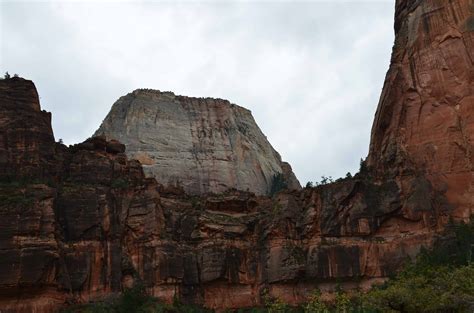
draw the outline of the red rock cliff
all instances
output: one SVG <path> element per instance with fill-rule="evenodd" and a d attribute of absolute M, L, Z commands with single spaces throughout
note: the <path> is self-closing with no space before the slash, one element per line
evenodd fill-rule
<path fill-rule="evenodd" d="M 448 1 L 444 0 L 426 0 L 422 1 L 398 0 L 396 4 L 395 23 L 396 36 L 391 61 L 373 125 L 368 165 L 374 168 L 379 174 L 391 170 L 402 170 L 408 162 L 418 169 L 423 170 L 436 189 L 445 190 L 448 200 L 454 207 L 454 215 L 459 218 L 468 218 L 473 212 L 473 186 L 474 92 L 474 2 L 467 0 Z"/>
<path fill-rule="evenodd" d="M 41 111 L 37 92 L 33 82 L 14 77 L 0 84 L 0 101 L 1 107 L 0 130 L 0 179 L 7 179 L 10 177 L 17 179 L 24 176 L 29 177 L 42 178 L 40 177 L 55 175 L 54 162 L 50 163 L 44 161 L 54 159 L 55 142 L 51 126 L 51 115 L 49 112 Z"/>
<path fill-rule="evenodd" d="M 292 192 L 284 191 L 272 198 L 234 191 L 219 195 L 188 196 L 178 189 L 164 188 L 151 179 L 146 179 L 139 163 L 127 160 L 123 145 L 97 137 L 70 148 L 54 143 L 48 114 L 40 112 L 36 92 L 31 82 L 19 79 L 0 81 L 0 118 L 2 182 L 0 190 L 0 306 L 3 312 L 52 312 L 67 304 L 99 299 L 117 292 L 137 281 L 143 282 L 149 293 L 170 302 L 175 294 L 185 302 L 200 303 L 219 310 L 259 305 L 263 288 L 290 303 L 302 302 L 316 286 L 326 292 L 333 290 L 337 280 L 345 288 L 366 287 L 396 271 L 407 258 L 416 255 L 421 246 L 431 244 L 450 216 L 466 218 L 472 211 L 470 192 L 472 181 L 470 140 L 472 133 L 472 1 L 397 1 L 395 29 L 396 39 L 392 59 L 374 124 L 369 157 L 366 165 L 356 177 L 331 184 Z"/>

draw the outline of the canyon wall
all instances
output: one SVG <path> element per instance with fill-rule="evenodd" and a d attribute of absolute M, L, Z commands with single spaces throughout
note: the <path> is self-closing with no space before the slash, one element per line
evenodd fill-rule
<path fill-rule="evenodd" d="M 446 192 L 446 196 L 453 207 L 452 215 L 459 219 L 467 219 L 474 211 L 473 143 L 474 132 L 474 2 L 470 0 L 444 1 L 440 0 L 418 1 L 398 0 L 396 4 L 395 23 L 396 36 L 389 70 L 387 74 L 373 125 L 368 163 L 378 175 L 389 170 L 403 172 L 403 167 L 409 163 L 423 172 L 436 189 Z"/>
<path fill-rule="evenodd" d="M 317 287 L 327 294 L 339 283 L 344 289 L 366 288 L 394 273 L 423 246 L 429 246 L 441 233 L 449 219 L 467 219 L 472 212 L 472 187 L 471 151 L 473 96 L 472 83 L 473 2 L 466 0 L 447 1 L 435 0 L 416 1 L 406 0 L 396 2 L 395 28 L 396 36 L 391 62 L 374 123 L 369 156 L 357 175 L 330 184 L 299 190 L 284 190 L 271 197 L 235 190 L 214 194 L 189 195 L 181 186 L 160 184 L 153 178 L 146 178 L 140 163 L 127 158 L 123 144 L 99 136 L 69 147 L 54 142 L 48 113 L 41 111 L 33 82 L 17 78 L 0 81 L 0 165 L 2 170 L 0 189 L 0 305 L 2 312 L 54 312 L 68 304 L 99 300 L 117 293 L 136 282 L 142 282 L 149 293 L 165 301 L 171 301 L 175 295 L 185 302 L 202 304 L 218 311 L 261 304 L 264 289 L 291 304 L 301 303 Z"/>
<path fill-rule="evenodd" d="M 275 175 L 282 174 L 286 178 L 287 184 L 291 189 L 301 189 L 300 185 L 288 164 L 283 164 L 280 155 L 275 151 L 257 125 L 250 111 L 227 101 L 220 99 L 177 96 L 171 92 L 162 92 L 155 90 L 139 89 L 122 97 L 114 103 L 111 110 L 95 134 L 118 140 L 126 145 L 128 156 L 141 162 L 147 176 L 154 177 L 164 185 L 180 185 L 189 194 L 201 194 L 211 192 L 220 193 L 232 188 L 264 195 L 270 193 Z"/>

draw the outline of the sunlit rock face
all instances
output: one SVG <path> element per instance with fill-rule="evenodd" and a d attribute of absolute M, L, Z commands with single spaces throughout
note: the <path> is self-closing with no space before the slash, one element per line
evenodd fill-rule
<path fill-rule="evenodd" d="M 118 140 L 127 146 L 127 155 L 138 160 L 142 163 L 145 173 L 165 185 L 180 185 L 189 194 L 220 193 L 230 188 L 241 190 L 249 190 L 257 194 L 269 194 L 275 174 L 285 173 L 290 188 L 295 189 L 301 188 L 290 167 L 283 165 L 279 154 L 275 151 L 257 125 L 249 110 L 221 99 L 203 98 L 193 98 L 175 95 L 170 92 L 139 89 L 119 99 L 114 105 L 95 135 L 103 135 L 109 138 Z"/>
<path fill-rule="evenodd" d="M 104 299 L 137 282 L 142 283 L 150 294 L 170 303 L 175 296 L 184 302 L 201 304 L 221 312 L 226 310 L 261 305 L 264 290 L 290 304 L 302 303 L 317 287 L 325 294 L 333 292 L 338 284 L 344 289 L 367 288 L 395 273 L 408 259 L 416 256 L 422 246 L 428 246 L 439 236 L 450 218 L 465 219 L 472 211 L 472 183 L 471 152 L 473 95 L 472 82 L 472 6 L 465 0 L 447 1 L 397 1 L 394 52 L 374 124 L 369 157 L 357 175 L 326 185 L 300 190 L 283 190 L 272 197 L 234 190 L 219 194 L 187 195 L 179 185 L 164 186 L 145 176 L 141 164 L 126 157 L 124 144 L 100 137 L 69 147 L 54 142 L 48 113 L 41 111 L 34 83 L 21 79 L 0 80 L 0 180 L 0 307 L 2 312 L 54 312 L 69 304 Z M 428 73 L 432 83 L 423 86 L 420 80 Z M 451 42 L 456 48 L 456 54 L 442 42 Z M 290 171 L 282 164 L 282 171 Z"/>

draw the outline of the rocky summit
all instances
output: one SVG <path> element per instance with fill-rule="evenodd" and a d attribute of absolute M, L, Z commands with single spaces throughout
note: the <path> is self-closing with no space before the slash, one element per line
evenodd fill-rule
<path fill-rule="evenodd" d="M 283 175 L 286 185 L 292 189 L 301 189 L 300 185 L 288 164 L 282 162 L 279 154 L 275 151 L 257 125 L 250 111 L 226 100 L 209 98 L 196 98 L 177 96 L 171 92 L 161 92 L 156 90 L 138 89 L 119 99 L 114 105 L 95 135 L 117 140 L 125 144 L 129 157 L 140 161 L 147 176 L 154 177 L 164 185 L 179 185 L 189 194 L 220 193 L 231 188 L 245 191 L 249 190 L 257 194 L 269 194 L 278 176 Z"/>
<path fill-rule="evenodd" d="M 142 284 L 148 293 L 166 302 L 178 299 L 185 303 L 201 304 L 218 312 L 261 305 L 264 300 L 264 290 L 290 304 L 305 302 L 316 287 L 328 295 L 338 287 L 348 290 L 366 289 L 396 273 L 409 258 L 414 258 L 422 247 L 429 247 L 442 234 L 450 220 L 467 220 L 473 213 L 474 81 L 473 77 L 474 21 L 472 0 L 397 0 L 395 17 L 395 42 L 391 62 L 375 117 L 369 155 L 358 174 L 332 183 L 299 190 L 286 188 L 268 197 L 268 178 L 274 173 L 282 173 L 285 166 L 257 129 L 248 111 L 218 100 L 192 100 L 154 91 L 137 91 L 119 100 L 99 131 L 109 128 L 133 149 L 129 154 L 145 151 L 134 160 L 127 158 L 126 145 L 101 135 L 69 147 L 55 142 L 50 123 L 50 114 L 41 110 L 35 86 L 31 81 L 15 78 L 0 80 L 0 306 L 2 312 L 53 312 L 72 304 L 107 299 L 137 283 Z M 154 178 L 145 176 L 141 161 L 150 166 L 158 163 L 158 156 L 170 158 L 183 146 L 183 158 L 192 157 L 193 148 L 204 164 L 196 173 L 212 172 L 211 160 L 218 156 L 212 142 L 226 146 L 225 165 L 223 184 L 242 186 L 219 193 L 201 193 L 217 186 L 217 175 L 192 182 L 191 164 L 167 161 L 169 178 L 172 166 L 182 166 L 190 182 L 181 185 L 161 183 Z M 183 141 L 176 143 L 156 134 L 157 130 L 167 131 L 166 123 L 181 120 L 186 129 L 171 125 Z M 248 176 L 231 176 L 230 171 L 249 169 Z M 260 165 L 262 173 L 246 181 L 243 177 L 250 177 Z M 263 151 L 270 152 L 270 162 L 263 158 Z M 250 182 L 262 186 L 253 192 Z M 258 163 L 251 166 L 246 162 L 251 159 Z M 259 141 L 263 146 L 251 151 Z M 165 152 L 157 152 L 156 147 L 163 147 Z"/>

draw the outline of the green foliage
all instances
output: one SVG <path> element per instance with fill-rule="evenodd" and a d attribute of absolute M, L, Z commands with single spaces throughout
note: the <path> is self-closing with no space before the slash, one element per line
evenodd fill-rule
<path fill-rule="evenodd" d="M 153 299 L 147 296 L 145 289 L 142 285 L 139 284 L 133 288 L 125 290 L 120 298 L 118 302 L 115 306 L 116 308 L 115 312 L 119 313 L 138 312 L 143 313 L 147 312 L 146 308 L 153 304 Z"/>
<path fill-rule="evenodd" d="M 161 312 L 156 309 L 162 306 L 153 298 L 146 295 L 145 288 L 139 284 L 131 288 L 125 290 L 119 298 L 111 299 L 105 301 L 74 306 L 70 307 L 63 311 L 65 313 L 129 313 L 131 312 L 136 313 Z"/>
<path fill-rule="evenodd" d="M 270 296 L 268 290 L 264 290 L 263 293 L 263 300 L 268 313 L 285 313 L 289 312 L 290 307 L 286 304 L 280 299 L 279 298 Z"/>
<path fill-rule="evenodd" d="M 167 313 L 210 313 L 214 311 L 207 309 L 197 306 L 193 305 L 183 304 L 176 295 L 174 296 L 172 305 L 165 305 L 162 312 Z"/>
<path fill-rule="evenodd" d="M 329 313 L 329 309 L 327 305 L 322 301 L 321 297 L 321 293 L 319 289 L 317 289 L 310 295 L 309 300 L 307 304 L 303 306 L 304 312 L 305 313 Z"/>
<path fill-rule="evenodd" d="M 273 202 L 270 213 L 272 217 L 273 220 L 275 218 L 282 213 L 282 211 L 283 207 L 281 203 L 274 201 L 276 202 Z"/>
<path fill-rule="evenodd" d="M 385 238 L 380 236 L 376 236 L 375 235 L 374 240 L 376 243 L 381 243 L 385 242 Z"/>
<path fill-rule="evenodd" d="M 322 177 L 321 175 L 321 180 L 319 184 L 317 185 L 324 185 L 329 184 L 334 182 L 334 180 L 331 175 L 327 177 L 323 175 Z"/>
<path fill-rule="evenodd" d="M 120 297 L 101 302 L 73 306 L 63 310 L 63 313 L 211 313 L 213 311 L 194 305 L 188 305 L 181 303 L 176 296 L 172 304 L 165 304 L 157 301 L 157 299 L 147 295 L 145 289 L 142 284 L 138 284 L 132 288 L 125 290 Z"/>
<path fill-rule="evenodd" d="M 6 72 L 5 73 L 3 79 L 10 79 L 11 77 L 11 76 L 8 71 Z M 19 76 L 18 74 L 14 74 L 13 77 L 18 78 Z M 2 79 L 1 77 L 0 79 Z"/>
<path fill-rule="evenodd" d="M 117 178 L 117 179 L 112 180 L 111 185 L 112 188 L 120 189 L 124 189 L 128 188 L 129 184 L 126 180 L 121 178 Z"/>
<path fill-rule="evenodd" d="M 344 181 L 345 179 L 349 179 L 352 178 L 352 175 L 349 171 L 344 178 L 342 177 L 335 179 L 334 180 L 332 176 L 324 176 L 326 175 L 321 176 L 321 178 L 320 182 L 314 182 L 308 181 L 306 185 L 306 188 L 310 188 L 315 187 L 322 186 L 336 182 L 336 183 Z"/>
<path fill-rule="evenodd" d="M 191 206 L 194 210 L 194 208 L 198 208 L 200 204 L 199 199 L 195 197 L 194 196 L 191 200 Z"/>
<path fill-rule="evenodd" d="M 239 313 L 265 313 L 268 311 L 264 308 L 256 307 L 252 308 L 240 309 L 236 312 Z"/>
<path fill-rule="evenodd" d="M 425 267 L 428 265 L 451 265 L 455 266 L 466 265 L 472 262 L 472 258 L 474 251 L 474 217 L 471 216 L 470 223 L 462 223 L 454 224 L 452 221 L 448 227 L 448 233 L 445 237 L 440 239 L 435 243 L 435 247 L 431 250 L 422 250 L 415 265 L 419 267 Z"/>
<path fill-rule="evenodd" d="M 27 189 L 28 185 L 22 181 L 14 181 L 10 182 L 0 182 L 0 205 L 31 205 L 34 201 L 34 197 L 28 194 Z"/>
<path fill-rule="evenodd" d="M 11 192 L 13 193 L 0 194 L 0 204 L 5 205 L 30 205 L 34 202 L 34 198 L 28 196 L 21 192 Z"/>
<path fill-rule="evenodd" d="M 471 222 L 467 224 L 462 223 L 456 225 L 452 224 L 447 237 L 438 241 L 432 250 L 423 250 L 415 263 L 409 265 L 399 274 L 395 278 L 390 280 L 383 285 L 375 287 L 365 295 L 365 305 L 381 312 L 421 312 L 471 312 L 474 307 L 474 265 L 471 261 L 474 244 L 474 219 L 471 218 Z"/>
<path fill-rule="evenodd" d="M 366 173 L 368 170 L 367 164 L 366 159 L 365 161 L 362 157 L 360 160 L 360 165 L 359 172 L 362 173 Z"/>
<path fill-rule="evenodd" d="M 375 288 L 366 295 L 369 305 L 378 310 L 385 312 L 451 312 L 471 312 L 470 310 L 474 304 L 474 266 L 471 265 L 454 268 L 447 266 L 438 266 L 424 269 L 423 273 L 413 272 L 413 268 L 405 271 L 396 278 L 390 281 L 381 287 Z"/>
<path fill-rule="evenodd" d="M 351 300 L 349 297 L 342 289 L 338 288 L 337 293 L 336 291 L 335 306 L 335 312 L 340 313 L 345 313 L 352 312 L 351 304 Z"/>
<path fill-rule="evenodd" d="M 280 191 L 288 188 L 288 186 L 283 174 L 282 173 L 278 173 L 273 176 L 272 181 L 270 192 L 270 196 L 272 196 L 279 192 Z"/>
<path fill-rule="evenodd" d="M 294 261 L 294 263 L 299 264 L 303 264 L 306 260 L 306 254 L 304 250 L 299 246 L 295 245 L 291 245 L 290 249 L 290 260 Z"/>

